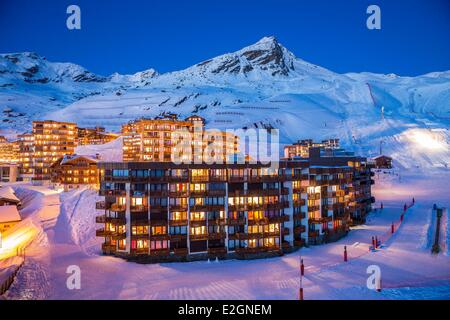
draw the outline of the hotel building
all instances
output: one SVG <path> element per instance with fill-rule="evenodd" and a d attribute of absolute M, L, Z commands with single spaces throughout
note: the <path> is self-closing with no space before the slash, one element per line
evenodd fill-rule
<path fill-rule="evenodd" d="M 114 140 L 118 138 L 119 135 L 107 132 L 106 132 L 104 127 L 95 127 L 93 128 L 77 128 L 77 145 L 98 145 L 105 144 Z"/>
<path fill-rule="evenodd" d="M 367 178 L 362 179 L 359 171 L 366 159 L 349 155 L 341 156 L 328 156 L 319 148 L 311 149 L 309 158 L 281 160 L 276 169 L 260 164 L 182 164 L 178 165 L 168 162 L 99 163 L 100 177 L 100 195 L 106 199 L 97 203 L 96 208 L 104 212 L 95 219 L 103 227 L 97 231 L 97 236 L 104 238 L 101 250 L 105 253 L 147 262 L 158 261 L 185 261 L 218 257 L 249 258 L 279 255 L 309 244 L 317 244 L 335 240 L 345 235 L 354 216 L 359 216 L 357 203 L 361 204 L 355 190 Z M 374 198 L 364 199 L 364 208 L 368 209 Z"/>
<path fill-rule="evenodd" d="M 33 175 L 33 180 L 51 180 L 51 175 L 50 166 L 61 157 L 68 154 L 73 154 L 76 146 L 77 129 L 75 123 L 50 121 L 52 120 L 48 120 L 44 121 L 33 121 L 33 127 L 32 131 L 33 141 L 33 152 L 31 156 Z"/>
<path fill-rule="evenodd" d="M 122 126 L 123 146 L 123 162 L 172 162 L 172 156 L 178 147 L 178 151 L 179 157 L 184 161 L 203 163 L 204 152 L 214 156 L 221 156 L 221 160 L 225 162 L 227 158 L 238 152 L 239 146 L 239 140 L 235 135 L 219 131 L 214 131 L 205 129 L 205 120 L 198 116 L 191 116 L 182 121 L 173 117 L 157 119 L 142 119 L 131 122 Z M 186 134 L 190 134 L 194 139 L 185 141 L 185 145 L 181 147 L 174 144 Z M 186 142 L 188 145 L 186 149 Z"/>

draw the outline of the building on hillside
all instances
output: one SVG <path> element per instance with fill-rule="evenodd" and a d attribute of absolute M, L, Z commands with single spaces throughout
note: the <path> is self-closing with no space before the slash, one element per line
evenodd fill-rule
<path fill-rule="evenodd" d="M 18 165 L 15 163 L 1 163 L 0 161 L 0 182 L 16 182 L 18 179 L 19 172 Z"/>
<path fill-rule="evenodd" d="M 0 206 L 0 233 L 3 233 L 7 231 L 13 227 L 22 220 L 16 206 L 14 205 L 6 205 L 4 206 Z"/>
<path fill-rule="evenodd" d="M 279 161 L 277 169 L 261 164 L 176 164 L 168 162 L 156 162 L 100 163 L 100 195 L 106 198 L 95 207 L 105 212 L 95 220 L 104 226 L 97 231 L 97 236 L 105 238 L 102 247 L 104 253 L 127 257 L 138 257 L 148 261 L 205 259 L 219 256 L 240 258 L 261 257 L 281 254 L 308 244 L 317 244 L 335 240 L 346 234 L 353 217 L 361 215 L 354 202 L 358 201 L 353 194 L 364 179 L 355 175 L 356 169 L 362 167 L 363 158 L 353 157 L 331 157 L 322 155 L 313 151 L 310 158 L 285 160 Z"/>
<path fill-rule="evenodd" d="M 42 121 L 33 121 L 33 153 L 31 154 L 33 174 L 32 180 L 38 181 L 49 180 L 51 179 L 51 175 L 50 166 L 56 161 L 63 156 L 73 154 L 76 146 L 77 127 L 75 123 L 65 122 L 60 122 L 49 120 Z"/>
<path fill-rule="evenodd" d="M 284 151 L 284 157 L 288 159 L 290 158 L 299 157 L 307 158 L 309 155 L 309 149 L 313 147 L 319 147 L 324 149 L 329 150 L 339 149 L 340 147 L 339 139 L 331 139 L 323 140 L 320 142 L 315 142 L 311 139 L 303 139 L 291 145 L 285 146 Z"/>
<path fill-rule="evenodd" d="M 131 122 L 122 126 L 123 144 L 123 162 L 141 161 L 158 162 L 173 162 L 173 153 L 184 162 L 189 162 L 202 163 L 207 154 L 220 159 L 223 163 L 231 156 L 239 152 L 239 140 L 237 136 L 226 132 L 207 130 L 204 126 L 205 122 L 203 118 L 197 116 L 193 116 L 181 121 L 172 117 L 168 119 L 142 119 Z M 183 141 L 183 146 L 174 145 L 178 141 Z M 192 139 L 182 140 L 188 136 Z"/>
<path fill-rule="evenodd" d="M 373 158 L 373 160 L 375 164 L 375 168 L 380 169 L 391 169 L 392 167 L 392 163 L 393 159 L 390 157 L 384 155 L 380 155 L 378 156 Z"/>
<path fill-rule="evenodd" d="M 89 186 L 98 189 L 99 185 L 99 173 L 97 165 L 100 159 L 98 155 L 92 156 L 71 154 L 73 155 L 67 155 L 59 159 L 51 165 L 51 182 L 63 186 L 65 191 L 83 186 Z"/>
<path fill-rule="evenodd" d="M 8 141 L 4 136 L 0 136 L 0 163 L 17 163 L 18 161 L 18 151 L 16 143 Z"/>
<path fill-rule="evenodd" d="M 6 187 L 0 187 L 0 206 L 11 205 L 19 206 L 21 205 L 21 201 L 20 200 L 15 194 L 14 190 L 9 186 L 4 186 Z"/>
<path fill-rule="evenodd" d="M 105 144 L 114 140 L 120 136 L 116 134 L 106 132 L 104 127 L 95 127 L 93 128 L 78 128 L 77 135 L 78 133 L 77 140 L 79 145 L 98 145 Z"/>

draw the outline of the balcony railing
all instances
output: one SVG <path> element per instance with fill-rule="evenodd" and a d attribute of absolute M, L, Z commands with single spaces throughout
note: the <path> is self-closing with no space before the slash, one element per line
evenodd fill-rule
<path fill-rule="evenodd" d="M 188 255 L 188 248 L 173 248 L 174 254 L 178 256 L 184 256 Z"/>
<path fill-rule="evenodd" d="M 208 248 L 208 253 L 214 255 L 223 255 L 227 253 L 227 248 L 225 247 L 215 247 L 211 248 Z"/>
<path fill-rule="evenodd" d="M 115 203 L 111 205 L 110 210 L 114 212 L 122 212 L 126 211 L 126 205 L 121 204 L 117 204 Z"/>
<path fill-rule="evenodd" d="M 169 222 L 170 226 L 183 226 L 188 224 L 188 220 L 186 219 L 183 219 L 179 220 L 170 220 Z"/>
<path fill-rule="evenodd" d="M 96 209 L 99 210 L 104 210 L 106 209 L 106 205 L 105 201 L 100 201 L 96 202 Z"/>
<path fill-rule="evenodd" d="M 208 238 L 208 234 L 204 233 L 206 234 L 190 234 L 190 239 L 193 240 L 207 240 Z"/>
<path fill-rule="evenodd" d="M 149 207 L 145 205 L 134 205 L 136 206 L 131 206 L 130 209 L 131 212 L 148 212 L 148 209 Z"/>
<path fill-rule="evenodd" d="M 212 233 L 209 233 L 208 235 L 208 239 L 211 240 L 216 240 L 225 239 L 226 237 L 226 233 L 224 232 L 217 232 Z"/>
<path fill-rule="evenodd" d="M 244 218 L 236 218 L 238 219 L 232 218 L 228 218 L 228 225 L 245 225 L 246 223 L 246 219 Z"/>

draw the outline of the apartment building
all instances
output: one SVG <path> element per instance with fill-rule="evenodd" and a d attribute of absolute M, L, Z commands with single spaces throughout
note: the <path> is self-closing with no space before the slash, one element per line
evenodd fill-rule
<path fill-rule="evenodd" d="M 315 147 L 323 148 L 328 150 L 339 149 L 340 147 L 339 139 L 327 139 L 320 142 L 315 142 L 311 139 L 304 139 L 296 142 L 296 143 L 284 147 L 284 157 L 289 158 L 300 157 L 305 158 L 309 157 L 309 149 Z"/>
<path fill-rule="evenodd" d="M 16 142 L 8 141 L 4 136 L 0 136 L 0 163 L 17 163 L 18 161 L 18 150 Z"/>
<path fill-rule="evenodd" d="M 104 253 L 130 258 L 137 258 L 150 261 L 203 259 L 221 257 L 247 258 L 276 255 L 307 245 L 333 241 L 346 234 L 353 217 L 359 215 L 361 207 L 355 205 L 359 200 L 354 194 L 362 179 L 354 174 L 357 167 L 361 167 L 362 158 L 348 156 L 340 158 L 321 154 L 319 147 L 309 158 L 280 161 L 276 169 L 260 164 L 206 164 L 178 165 L 168 162 L 148 162 L 100 163 L 100 195 L 106 199 L 96 204 L 96 209 L 104 211 L 95 221 L 103 225 L 97 232 L 97 236 L 105 238 L 102 247 Z"/>
<path fill-rule="evenodd" d="M 209 130 L 205 129 L 205 120 L 198 116 L 193 116 L 189 117 L 184 120 L 179 120 L 172 116 L 168 118 L 146 119 L 142 119 L 131 122 L 122 126 L 123 146 L 123 162 L 141 161 L 162 162 L 172 162 L 174 152 L 181 161 L 201 163 L 207 155 L 216 159 L 220 158 L 222 162 L 239 151 L 239 140 L 235 135 L 225 132 Z M 184 138 L 183 144 L 178 145 L 176 144 Z M 188 135 L 190 138 L 186 139 Z"/>
<path fill-rule="evenodd" d="M 17 142 L 18 146 L 18 150 L 19 176 L 21 180 L 26 181 L 31 181 L 33 174 L 33 161 L 32 159 L 34 151 L 34 138 L 32 133 L 25 133 L 18 136 Z"/>
<path fill-rule="evenodd" d="M 31 155 L 33 180 L 41 181 L 44 180 L 51 180 L 51 175 L 50 166 L 56 161 L 63 156 L 73 154 L 76 146 L 77 129 L 75 123 L 46 120 L 44 121 L 33 121 L 32 136 L 33 136 L 32 147 L 33 151 Z"/>

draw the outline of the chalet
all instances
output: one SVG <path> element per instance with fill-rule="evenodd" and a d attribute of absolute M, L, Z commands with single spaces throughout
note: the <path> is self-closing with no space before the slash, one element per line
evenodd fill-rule
<path fill-rule="evenodd" d="M 0 188 L 0 206 L 6 206 L 10 205 L 19 206 L 20 204 L 20 199 L 18 199 L 14 192 L 14 191 L 11 187 L 7 186 Z"/>
<path fill-rule="evenodd" d="M 392 158 L 384 155 L 380 155 L 372 159 L 375 163 L 375 168 L 380 169 L 391 169 L 392 167 Z"/>
<path fill-rule="evenodd" d="M 93 156 L 85 155 L 67 155 L 57 160 L 51 167 L 51 179 L 52 183 L 63 185 L 65 191 L 83 186 L 89 186 L 97 188 L 99 184 L 99 174 L 97 164 L 100 159 L 98 155 Z"/>

